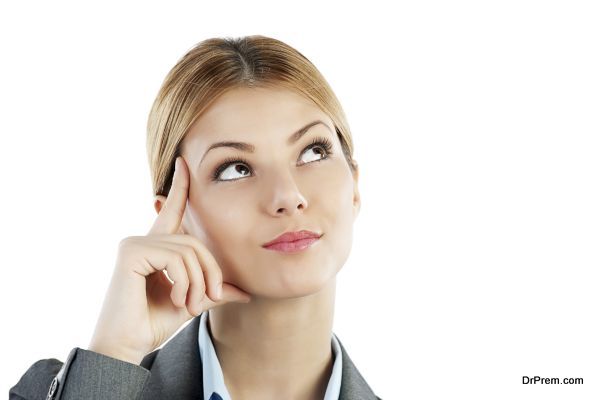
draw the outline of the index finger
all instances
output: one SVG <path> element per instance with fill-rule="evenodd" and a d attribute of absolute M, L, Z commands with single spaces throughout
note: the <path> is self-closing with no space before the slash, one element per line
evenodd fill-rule
<path fill-rule="evenodd" d="M 177 233 L 182 221 L 187 202 L 189 187 L 189 173 L 183 157 L 178 156 L 175 161 L 175 171 L 173 177 L 172 184 L 165 202 L 160 211 L 152 227 L 148 234 L 173 234 Z"/>

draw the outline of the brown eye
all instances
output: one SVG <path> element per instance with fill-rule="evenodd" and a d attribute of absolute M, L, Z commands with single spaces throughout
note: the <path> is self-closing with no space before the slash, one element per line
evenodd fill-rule
<path fill-rule="evenodd" d="M 242 177 L 250 175 L 250 169 L 243 163 L 230 163 L 220 170 L 217 174 L 218 180 L 226 181 L 237 180 L 241 176 L 235 174 L 241 174 Z"/>
<path fill-rule="evenodd" d="M 333 152 L 332 150 L 333 146 L 329 139 L 322 137 L 317 137 L 304 149 L 302 153 L 308 150 L 313 150 L 313 152 L 308 154 L 319 154 L 324 156 L 319 158 L 313 161 L 320 161 L 328 158 Z M 311 160 L 307 162 L 312 162 Z"/>
<path fill-rule="evenodd" d="M 317 161 L 324 158 L 328 155 L 328 153 L 323 147 L 316 145 L 311 145 L 311 147 L 307 148 L 303 154 L 316 155 L 314 154 L 321 155 L 324 157 L 319 157 L 315 160 L 312 161 Z M 312 162 L 311 160 L 304 160 L 303 158 L 303 163 Z"/>
<path fill-rule="evenodd" d="M 213 180 L 222 181 L 228 181 L 240 179 L 234 175 L 238 173 L 242 174 L 242 177 L 250 174 L 250 169 L 246 166 L 247 162 L 243 160 L 239 159 L 233 159 L 223 164 L 217 168 L 213 175 Z M 222 177 L 225 176 L 225 178 Z"/>

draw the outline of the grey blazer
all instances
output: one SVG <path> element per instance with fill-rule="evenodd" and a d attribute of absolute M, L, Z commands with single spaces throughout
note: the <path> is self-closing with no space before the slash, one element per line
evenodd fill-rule
<path fill-rule="evenodd" d="M 120 400 L 203 399 L 202 365 L 199 353 L 198 334 L 200 316 L 196 316 L 193 320 L 162 347 L 146 355 L 139 366 L 94 352 L 76 347 L 69 354 L 65 363 L 54 358 L 39 360 L 32 365 L 9 392 L 9 400 L 59 399 L 63 400 L 102 399 Z M 343 363 L 340 400 L 379 400 L 350 359 L 343 346 L 341 346 Z"/>

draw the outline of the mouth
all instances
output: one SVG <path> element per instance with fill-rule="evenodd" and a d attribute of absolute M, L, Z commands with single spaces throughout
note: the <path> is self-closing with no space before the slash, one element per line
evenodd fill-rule
<path fill-rule="evenodd" d="M 303 231 L 293 232 L 286 232 L 275 239 L 263 245 L 265 249 L 283 252 L 298 252 L 306 249 L 310 247 L 324 235 L 310 231 L 304 230 Z"/>

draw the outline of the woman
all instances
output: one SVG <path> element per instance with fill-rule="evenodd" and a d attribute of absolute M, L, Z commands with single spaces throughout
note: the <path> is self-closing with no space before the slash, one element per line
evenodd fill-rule
<path fill-rule="evenodd" d="M 120 242 L 116 265 L 89 348 L 74 348 L 64 363 L 52 358 L 35 362 L 10 391 L 10 399 L 56 398 L 65 399 L 326 399 L 378 399 L 356 368 L 336 335 L 332 333 L 336 278 L 351 249 L 353 223 L 359 211 L 358 166 L 352 157 L 353 145 L 344 112 L 327 82 L 307 58 L 281 41 L 259 35 L 235 39 L 211 38 L 200 43 L 183 56 L 167 76 L 152 107 L 148 122 L 147 148 L 158 215 L 147 236 L 129 236 Z M 192 318 L 191 323 L 174 333 Z"/>

